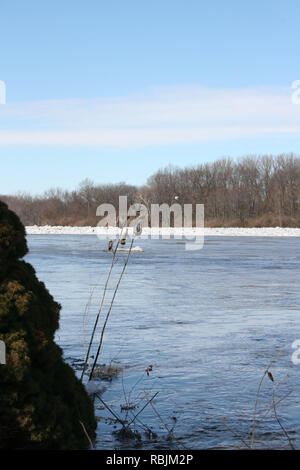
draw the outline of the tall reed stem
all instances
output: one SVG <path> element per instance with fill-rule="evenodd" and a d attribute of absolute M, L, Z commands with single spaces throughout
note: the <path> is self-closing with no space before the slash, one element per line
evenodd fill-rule
<path fill-rule="evenodd" d="M 92 379 L 95 367 L 97 363 L 100 352 L 102 345 L 105 329 L 110 315 L 115 298 L 120 284 L 126 268 L 131 252 L 134 241 L 134 238 L 132 238 L 128 254 L 125 261 L 118 281 L 116 285 L 112 299 L 108 310 L 102 330 L 100 339 L 97 351 L 89 378 L 89 382 Z"/>
<path fill-rule="evenodd" d="M 98 323 L 105 298 L 108 285 L 111 275 L 115 260 L 116 256 L 117 249 L 119 245 L 120 241 L 120 237 L 113 252 L 113 254 L 109 272 L 107 276 L 102 296 L 95 321 L 93 329 L 88 348 L 86 355 L 84 364 L 80 380 L 82 381 L 83 379 L 84 372 L 85 372 L 88 361 L 91 348 L 93 343 L 94 337 Z"/>

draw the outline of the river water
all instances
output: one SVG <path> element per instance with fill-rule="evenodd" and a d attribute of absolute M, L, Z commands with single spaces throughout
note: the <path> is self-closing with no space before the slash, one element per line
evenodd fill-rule
<path fill-rule="evenodd" d="M 300 449 L 300 366 L 291 361 L 293 341 L 300 339 L 299 317 L 300 295 L 300 255 L 298 238 L 262 237 L 206 237 L 203 250 L 187 251 L 183 240 L 140 240 L 136 243 L 145 250 L 141 253 L 132 253 L 108 321 L 99 362 L 116 366 L 121 370 L 112 381 L 97 380 L 102 399 L 115 415 L 108 411 L 98 399 L 95 403 L 98 420 L 98 429 L 95 447 L 101 449 L 131 449 L 137 447 L 143 449 L 231 449 L 248 446 L 258 385 L 270 361 L 275 360 L 270 369 L 276 382 L 283 380 L 274 390 L 275 403 L 283 398 L 277 406 L 278 418 L 288 433 L 294 446 Z M 88 302 L 90 303 L 86 320 L 86 339 L 89 337 L 111 260 L 111 254 L 103 252 L 107 243 L 92 235 L 28 235 L 30 252 L 25 259 L 35 267 L 39 277 L 62 306 L 60 325 L 55 341 L 63 348 L 65 360 L 74 367 L 78 376 L 84 355 L 83 340 L 83 320 Z M 272 381 L 266 376 L 260 391 L 257 409 L 257 420 L 264 418 L 256 427 L 254 444 L 255 448 L 289 449 L 289 444 L 272 411 Z M 103 320 L 126 255 L 118 253 L 96 337 L 98 341 Z M 124 439 L 118 432 L 121 426 L 114 419 L 114 415 L 130 422 L 139 411 L 138 416 L 130 427 L 139 434 Z M 156 393 L 153 409 L 146 401 Z M 146 370 L 151 364 L 152 369 L 147 376 Z"/>

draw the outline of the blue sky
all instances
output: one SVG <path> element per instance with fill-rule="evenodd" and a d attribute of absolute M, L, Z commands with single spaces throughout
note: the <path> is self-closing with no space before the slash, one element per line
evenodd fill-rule
<path fill-rule="evenodd" d="M 90 0 L 15 1 L 1 0 L 0 56 L 0 80 L 5 81 L 7 89 L 6 105 L 0 105 L 0 193 L 12 193 L 21 190 L 37 193 L 54 186 L 73 188 L 86 176 L 100 183 L 124 181 L 142 185 L 155 170 L 168 164 L 187 166 L 222 157 L 261 153 L 300 152 L 300 106 L 291 103 L 291 83 L 300 79 L 299 60 L 300 32 L 299 28 L 300 4 L 298 0 L 209 1 L 191 0 L 114 1 Z"/>

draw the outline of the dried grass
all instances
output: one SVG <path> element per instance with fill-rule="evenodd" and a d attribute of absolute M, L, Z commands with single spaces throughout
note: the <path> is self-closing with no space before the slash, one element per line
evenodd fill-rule
<path fill-rule="evenodd" d="M 118 364 L 113 364 L 111 363 L 107 365 L 106 364 L 102 364 L 95 367 L 93 375 L 93 377 L 97 377 L 103 380 L 111 381 L 118 376 L 122 369 Z"/>

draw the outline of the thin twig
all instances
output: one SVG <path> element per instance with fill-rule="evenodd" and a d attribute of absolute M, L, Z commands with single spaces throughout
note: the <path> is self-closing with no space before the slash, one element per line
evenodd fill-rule
<path fill-rule="evenodd" d="M 156 392 L 150 400 L 148 399 L 146 400 L 148 400 L 144 407 L 138 412 L 130 422 L 129 425 L 131 425 L 142 412 L 149 404 L 151 405 L 153 399 L 157 396 L 159 392 Z"/>
<path fill-rule="evenodd" d="M 92 299 L 94 291 L 96 287 L 96 284 L 91 290 L 91 292 L 87 303 L 85 309 L 83 317 L 83 348 L 85 357 L 86 357 L 83 368 L 83 372 L 87 365 L 91 366 L 90 365 L 89 362 L 89 358 L 87 353 L 86 346 L 85 336 L 86 330 L 86 320 L 89 312 Z M 82 381 L 83 374 L 82 372 L 81 378 L 80 380 Z"/>
<path fill-rule="evenodd" d="M 277 413 L 275 399 L 275 391 L 278 387 L 288 375 L 287 373 L 283 378 L 278 381 L 278 383 L 273 386 L 272 393 L 272 400 L 274 412 L 274 416 L 287 439 L 292 450 L 295 450 L 294 446 L 286 430 L 280 420 Z"/>
<path fill-rule="evenodd" d="M 124 373 L 122 369 L 122 375 L 121 379 L 122 383 L 122 387 L 124 396 L 127 409 L 126 412 L 126 418 L 127 420 L 129 405 L 129 400 L 128 402 L 127 398 L 124 382 Z"/>
<path fill-rule="evenodd" d="M 86 430 L 86 429 L 82 421 L 79 420 L 79 422 L 81 425 L 85 434 L 89 441 L 91 448 L 92 449 L 94 449 L 92 441 Z"/>
<path fill-rule="evenodd" d="M 144 376 L 144 374 L 141 375 L 141 376 L 132 387 L 128 394 L 128 399 L 129 403 L 131 399 L 131 396 L 134 390 L 139 383 L 143 380 Z"/>
<path fill-rule="evenodd" d="M 271 407 L 267 409 L 260 419 L 257 421 L 256 422 L 256 428 L 261 424 L 268 415 L 273 409 L 273 404 Z M 276 406 L 285 399 L 292 394 L 292 391 L 291 391 L 279 399 L 276 403 Z M 240 438 L 240 441 L 243 443 L 245 439 L 249 438 L 251 435 L 251 433 L 247 433 L 242 440 L 242 438 Z M 239 444 L 238 449 L 240 449 L 241 445 L 240 446 Z"/>
<path fill-rule="evenodd" d="M 268 373 L 271 366 L 277 359 L 281 352 L 279 352 L 276 357 L 276 358 L 272 360 L 266 370 L 265 370 L 263 375 L 259 383 L 256 395 L 253 417 L 251 435 L 251 437 L 250 446 L 252 450 L 253 448 L 255 436 L 256 417 L 258 401 L 259 400 L 259 396 L 262 384 L 265 377 Z"/>
<path fill-rule="evenodd" d="M 178 439 L 174 436 L 173 431 L 173 429 L 170 430 L 167 425 L 163 420 L 152 402 L 151 400 L 150 405 L 157 416 L 161 422 L 162 424 L 168 432 L 168 437 L 169 437 L 173 438 L 178 445 L 184 447 L 182 448 L 187 448 L 182 443 L 178 441 Z M 149 398 L 145 389 L 143 389 L 145 395 L 148 400 Z"/>
<path fill-rule="evenodd" d="M 95 394 L 97 397 L 109 412 L 114 416 L 116 420 L 121 423 L 123 427 L 125 422 L 119 418 L 117 414 L 110 408 L 98 394 Z"/>
<path fill-rule="evenodd" d="M 234 437 L 238 437 L 246 447 L 250 449 L 250 445 L 242 438 L 241 438 L 228 426 L 226 422 L 226 418 L 225 417 L 221 417 L 221 419 L 223 423 L 224 426 L 232 433 Z"/>
<path fill-rule="evenodd" d="M 150 437 L 152 435 L 153 437 L 157 437 L 157 434 L 153 432 L 153 430 L 142 422 L 136 415 L 135 419 L 139 424 L 140 422 L 140 427 L 144 428 L 144 430 L 148 431 Z"/>

